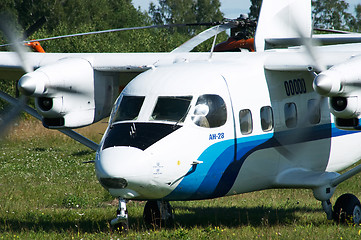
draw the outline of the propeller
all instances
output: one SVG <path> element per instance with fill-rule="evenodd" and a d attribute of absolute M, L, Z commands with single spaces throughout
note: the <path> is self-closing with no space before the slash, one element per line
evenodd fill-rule
<path fill-rule="evenodd" d="M 314 130 L 310 124 L 319 113 L 321 118 L 320 110 L 322 105 L 328 104 L 324 102 L 325 97 L 320 92 L 329 87 L 323 79 L 317 77 L 323 72 L 327 70 L 327 66 L 322 61 L 315 47 L 319 45 L 316 40 L 305 35 L 306 33 L 300 27 L 293 15 L 289 15 L 288 19 L 280 19 L 282 23 L 288 25 L 298 38 L 298 42 L 304 51 L 305 57 L 309 59 L 310 65 L 309 70 L 314 78 L 313 85 L 314 91 L 318 93 L 317 96 L 308 107 L 307 114 L 299 118 L 295 128 L 291 129 L 292 133 L 286 136 L 282 133 L 275 133 L 275 140 L 277 145 L 278 143 L 277 151 L 287 159 L 294 161 L 299 156 L 301 156 L 300 152 L 306 151 L 305 147 L 299 146 L 290 148 L 285 146 L 305 142 L 303 141 L 308 141 L 309 137 L 313 135 Z M 280 16 L 286 16 L 285 14 Z"/>
<path fill-rule="evenodd" d="M 26 58 L 26 54 L 27 50 L 22 41 L 22 38 L 18 37 L 15 33 L 15 30 L 14 21 L 11 21 L 12 18 L 7 14 L 2 13 L 1 15 L 0 13 L 0 30 L 3 34 L 9 44 L 6 45 L 11 47 L 11 50 L 15 52 L 21 64 L 22 69 L 27 73 L 34 71 L 32 67 L 29 63 Z"/>
<path fill-rule="evenodd" d="M 12 49 L 16 55 L 24 72 L 29 73 L 33 72 L 33 67 L 27 59 L 26 54 L 27 50 L 25 46 L 21 42 L 21 38 L 17 37 L 15 33 L 15 27 L 11 28 L 14 22 L 10 22 L 11 17 L 7 14 L 0 14 L 0 30 L 3 34 L 7 41 L 9 42 Z M 22 110 L 27 104 L 28 96 L 21 96 L 13 106 L 4 111 L 3 117 L 0 124 L 0 139 L 5 136 L 6 131 L 11 124 L 17 119 L 19 115 Z"/>

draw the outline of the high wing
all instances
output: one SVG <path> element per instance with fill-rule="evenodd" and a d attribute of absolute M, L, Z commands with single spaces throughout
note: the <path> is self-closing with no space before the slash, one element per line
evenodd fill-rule
<path fill-rule="evenodd" d="M 350 33 L 348 34 L 321 34 L 313 35 L 312 38 L 307 39 L 309 40 L 314 40 L 319 45 L 332 45 L 343 44 L 360 43 L 361 41 L 361 34 L 357 33 Z M 268 49 L 272 49 L 289 47 L 302 45 L 302 42 L 300 42 L 300 38 L 267 38 L 269 39 L 265 39 L 266 44 L 268 47 Z"/>
<path fill-rule="evenodd" d="M 265 61 L 264 66 L 266 70 L 281 71 L 311 71 L 315 69 L 315 65 L 310 62 L 309 56 L 304 48 L 300 47 L 294 49 L 294 51 L 270 50 L 267 51 L 270 52 L 278 51 L 278 55 L 269 55 Z M 318 61 L 323 63 L 328 68 L 346 61 L 357 53 L 361 54 L 361 43 L 356 44 L 351 44 L 337 45 L 325 46 L 313 47 L 313 51 L 317 52 Z M 300 50 L 304 52 L 304 55 L 300 54 Z"/>
<path fill-rule="evenodd" d="M 0 78 L 15 81 L 19 80 L 19 89 L 24 95 L 34 97 L 37 111 L 27 106 L 23 106 L 19 101 L 0 91 L 0 97 L 11 104 L 20 108 L 43 121 L 43 125 L 49 128 L 57 129 L 95 151 L 99 145 L 72 131 L 68 128 L 77 128 L 89 125 L 109 116 L 112 106 L 122 88 L 139 74 L 157 66 L 167 65 L 179 62 L 192 60 L 204 60 L 208 58 L 209 53 L 198 54 L 188 53 L 196 46 L 215 35 L 232 27 L 236 26 L 237 22 L 227 22 L 208 29 L 188 41 L 171 53 L 43 53 L 11 52 L 0 52 Z M 31 66 L 31 70 L 23 65 Z M 4 128 L 8 123 L 3 123 Z"/>
<path fill-rule="evenodd" d="M 175 62 L 181 59 L 189 59 L 184 55 L 192 50 L 197 46 L 212 37 L 230 28 L 237 26 L 241 22 L 235 21 L 228 21 L 207 29 L 189 40 L 169 53 L 26 53 L 25 57 L 28 64 L 36 69 L 49 64 L 53 64 L 60 59 L 71 58 L 82 58 L 87 60 L 91 63 L 93 68 L 98 71 L 127 73 L 132 78 L 136 75 L 147 70 L 153 66 L 161 64 L 167 64 Z M 12 79 L 20 76 L 25 73 L 22 69 L 22 65 L 17 54 L 13 52 L 0 52 L 0 77 L 3 79 Z M 198 57 L 193 54 L 193 59 Z M 68 36 L 59 36 L 63 38 Z M 119 31 L 123 29 L 115 29 Z"/>

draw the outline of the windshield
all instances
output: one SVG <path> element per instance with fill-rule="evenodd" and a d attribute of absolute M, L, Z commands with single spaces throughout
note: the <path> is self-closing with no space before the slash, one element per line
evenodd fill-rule
<path fill-rule="evenodd" d="M 179 122 L 183 122 L 188 112 L 191 100 L 192 100 L 192 96 L 170 96 L 172 97 L 166 96 L 168 97 L 159 97 L 150 119 L 151 121 L 156 120 L 168 121 Z"/>
<path fill-rule="evenodd" d="M 120 103 L 117 111 L 114 118 L 114 122 L 120 121 L 135 120 L 137 119 L 141 108 L 145 98 L 144 96 L 123 96 L 123 97 Z"/>

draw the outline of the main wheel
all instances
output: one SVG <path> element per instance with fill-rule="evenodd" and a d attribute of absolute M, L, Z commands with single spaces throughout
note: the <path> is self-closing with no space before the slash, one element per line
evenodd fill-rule
<path fill-rule="evenodd" d="M 361 206 L 360 202 L 356 196 L 352 194 L 344 194 L 338 198 L 334 206 L 333 217 L 336 222 L 341 223 L 348 223 L 359 224 L 361 221 Z"/>
<path fill-rule="evenodd" d="M 144 208 L 143 217 L 144 221 L 148 224 L 158 227 L 165 226 L 171 223 L 173 218 L 172 210 L 171 206 L 168 202 L 164 202 L 151 200 L 146 203 L 146 204 Z"/>

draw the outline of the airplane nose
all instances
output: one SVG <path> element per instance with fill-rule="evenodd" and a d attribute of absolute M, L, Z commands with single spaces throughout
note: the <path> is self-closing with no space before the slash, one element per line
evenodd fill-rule
<path fill-rule="evenodd" d="M 151 165 L 149 157 L 145 152 L 139 149 L 131 147 L 115 147 L 102 150 L 98 152 L 95 163 L 96 174 L 101 185 L 115 195 L 123 194 L 125 192 L 134 197 L 139 196 L 139 192 L 149 184 L 151 175 Z"/>

